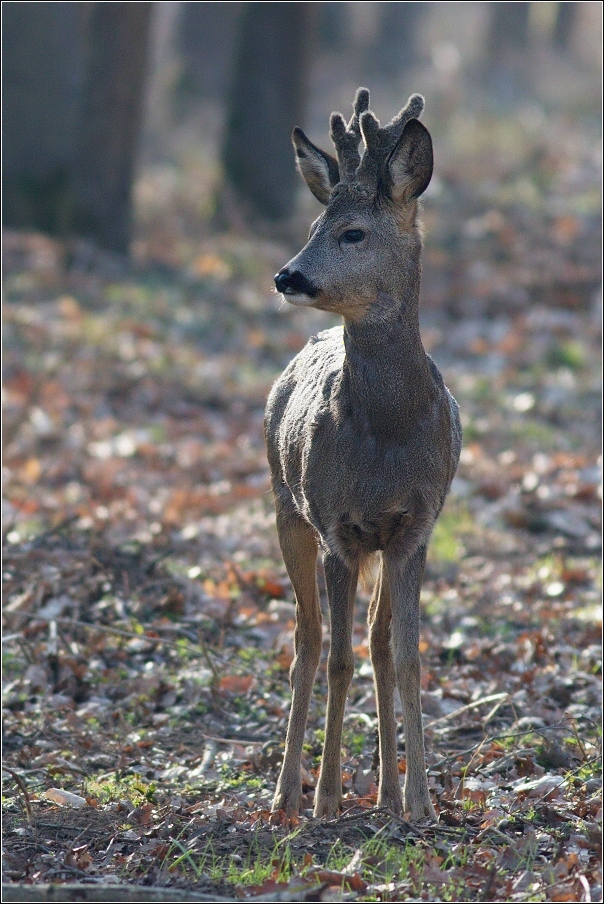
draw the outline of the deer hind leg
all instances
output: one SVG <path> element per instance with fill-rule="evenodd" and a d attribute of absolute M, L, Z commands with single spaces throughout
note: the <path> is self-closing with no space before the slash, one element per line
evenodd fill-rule
<path fill-rule="evenodd" d="M 316 794 L 314 813 L 316 817 L 335 815 L 341 806 L 342 798 L 341 765 L 341 749 L 342 729 L 346 698 L 354 668 L 354 660 L 352 648 L 352 631 L 354 600 L 358 576 L 358 566 L 350 568 L 339 557 L 327 552 L 324 557 L 324 568 L 330 608 L 331 640 L 328 664 L 328 697 L 324 745 L 320 777 Z"/>
<path fill-rule="evenodd" d="M 379 779 L 378 806 L 387 808 L 399 815 L 403 810 L 403 802 L 398 772 L 396 733 L 396 724 L 394 706 L 395 672 L 390 639 L 391 613 L 391 601 L 386 568 L 382 559 L 368 614 L 370 653 L 373 668 L 378 717 L 379 753 L 380 772 Z"/>
<path fill-rule="evenodd" d="M 273 810 L 284 809 L 290 816 L 298 813 L 302 790 L 300 772 L 301 757 L 310 700 L 321 651 L 321 613 L 316 576 L 317 542 L 312 528 L 301 518 L 280 512 L 277 516 L 278 535 L 285 564 L 294 589 L 296 601 L 296 625 L 294 639 L 294 658 L 290 671 L 290 683 L 292 690 L 292 699 L 287 733 L 284 759 L 273 803 Z"/>
<path fill-rule="evenodd" d="M 404 808 L 414 821 L 427 817 L 436 818 L 429 794 L 426 773 L 423 730 L 421 714 L 419 638 L 419 607 L 420 587 L 425 563 L 426 547 L 424 543 L 410 558 L 402 560 L 393 555 L 387 556 L 386 561 L 391 595 L 392 617 L 392 634 L 395 670 L 402 703 L 407 766 L 404 796 Z"/>

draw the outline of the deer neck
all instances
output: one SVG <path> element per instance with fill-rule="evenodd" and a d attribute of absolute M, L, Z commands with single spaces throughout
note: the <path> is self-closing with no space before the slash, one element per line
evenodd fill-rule
<path fill-rule="evenodd" d="M 428 359 L 421 340 L 418 308 L 419 290 L 410 289 L 398 300 L 381 292 L 364 319 L 353 322 L 345 320 L 344 331 L 345 356 L 344 369 L 344 382 L 354 413 L 376 433 L 390 434 L 413 431 L 413 425 L 431 405 L 434 391 Z"/>

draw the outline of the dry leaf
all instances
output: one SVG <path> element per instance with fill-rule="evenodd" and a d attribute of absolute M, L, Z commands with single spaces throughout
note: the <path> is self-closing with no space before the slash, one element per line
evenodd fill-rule
<path fill-rule="evenodd" d="M 254 676 L 250 675 L 245 676 L 235 675 L 229 675 L 221 677 L 219 685 L 219 690 L 225 693 L 237 695 L 246 694 L 251 691 L 256 682 Z"/>
<path fill-rule="evenodd" d="M 18 472 L 18 478 L 25 484 L 30 486 L 36 484 L 39 479 L 42 472 L 42 467 L 38 458 L 32 458 L 27 459 L 27 460 Z"/>

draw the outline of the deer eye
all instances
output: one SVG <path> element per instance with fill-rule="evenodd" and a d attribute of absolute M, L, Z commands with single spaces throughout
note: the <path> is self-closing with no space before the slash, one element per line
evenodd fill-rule
<path fill-rule="evenodd" d="M 343 233 L 339 241 L 346 244 L 353 244 L 361 242 L 365 237 L 365 232 L 360 229 L 347 230 L 347 231 Z"/>

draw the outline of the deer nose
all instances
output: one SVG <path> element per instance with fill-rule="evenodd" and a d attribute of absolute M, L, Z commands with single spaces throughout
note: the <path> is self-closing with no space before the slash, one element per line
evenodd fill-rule
<path fill-rule="evenodd" d="M 276 287 L 278 292 L 282 293 L 286 291 L 291 285 L 291 275 L 289 269 L 283 269 L 276 274 L 274 278 Z"/>
<path fill-rule="evenodd" d="M 291 271 L 287 268 L 283 268 L 275 277 L 275 283 L 278 292 L 289 294 L 303 294 L 313 298 L 317 295 L 318 291 L 316 287 L 298 270 Z"/>

